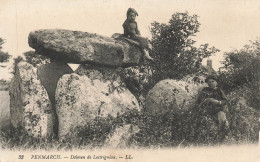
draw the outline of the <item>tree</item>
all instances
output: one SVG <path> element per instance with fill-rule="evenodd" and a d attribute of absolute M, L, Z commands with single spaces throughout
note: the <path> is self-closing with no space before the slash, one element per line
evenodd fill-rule
<path fill-rule="evenodd" d="M 201 68 L 201 63 L 203 59 L 219 51 L 215 47 L 211 47 L 207 44 L 203 44 L 198 47 L 195 47 L 195 40 L 191 39 L 198 31 L 200 25 L 197 19 L 198 15 L 189 16 L 188 12 L 183 13 L 177 13 L 173 14 L 168 24 L 166 24 L 155 22 L 151 23 L 151 30 L 152 38 L 151 43 L 153 47 L 151 51 L 150 50 L 150 55 L 155 58 L 155 62 L 151 63 L 144 61 L 143 65 L 136 67 L 132 67 L 128 69 L 121 73 L 126 85 L 131 92 L 138 98 L 141 96 L 145 97 L 149 90 L 159 81 L 165 79 L 171 78 L 175 79 L 179 79 L 186 75 L 195 73 L 200 72 Z"/>
<path fill-rule="evenodd" d="M 33 51 L 29 51 L 24 53 L 25 59 L 25 61 L 31 64 L 35 67 L 40 65 L 45 64 L 51 61 L 46 57 L 38 54 Z"/>
<path fill-rule="evenodd" d="M 151 53 L 152 56 L 158 61 L 153 64 L 154 73 L 158 80 L 169 78 L 173 78 L 177 79 L 182 77 L 188 74 L 196 73 L 200 70 L 200 66 L 203 59 L 210 56 L 215 53 L 220 51 L 214 47 L 211 47 L 207 44 L 203 44 L 198 47 L 195 47 L 195 43 L 196 41 L 191 38 L 197 33 L 199 28 L 200 24 L 197 19 L 199 17 L 196 15 L 190 16 L 187 11 L 184 13 L 177 13 L 173 14 L 168 24 L 153 22 L 151 28 L 152 38 L 151 42 L 153 46 Z"/>
<path fill-rule="evenodd" d="M 8 62 L 10 57 L 11 56 L 7 53 L 2 51 L 1 48 L 2 50 L 2 45 L 5 43 L 3 39 L 1 37 L 0 40 L 0 62 Z"/>

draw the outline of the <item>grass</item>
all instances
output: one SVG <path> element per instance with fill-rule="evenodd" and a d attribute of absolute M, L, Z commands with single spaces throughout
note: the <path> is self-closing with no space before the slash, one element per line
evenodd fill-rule
<path fill-rule="evenodd" d="M 127 144 L 128 144 L 127 148 L 159 148 L 200 146 L 207 145 L 205 146 L 222 144 L 255 143 L 258 139 L 258 132 L 259 128 L 258 124 L 251 123 L 256 120 L 259 114 L 252 110 L 253 113 L 244 114 L 245 107 L 238 109 L 236 109 L 236 115 L 238 116 L 231 119 L 231 130 L 229 134 L 229 138 L 225 142 L 221 136 L 221 131 L 213 120 L 206 116 L 200 117 L 193 115 L 188 111 L 178 114 L 172 112 L 158 116 L 152 116 L 143 112 L 131 111 L 116 118 L 109 117 L 105 118 L 97 118 L 91 123 L 82 127 L 78 127 L 73 130 L 74 134 L 72 137 L 66 137 L 61 140 L 59 140 L 52 135 L 42 139 L 38 139 L 31 137 L 21 128 L 10 128 L 0 131 L 1 145 L 2 149 L 21 150 L 70 150 L 81 149 L 88 150 L 102 148 L 109 135 L 118 127 L 128 124 L 139 126 L 139 132 L 131 136 L 128 140 Z"/>
<path fill-rule="evenodd" d="M 202 115 L 193 108 L 181 111 L 177 113 L 173 110 L 170 112 L 156 116 L 149 115 L 145 112 L 130 111 L 115 118 L 110 117 L 104 118 L 98 117 L 87 125 L 70 130 L 73 132 L 73 136 L 68 136 L 59 141 L 54 135 L 53 135 L 40 139 L 30 137 L 23 128 L 15 128 L 11 127 L 0 130 L 0 143 L 2 149 L 21 150 L 66 150 L 85 149 L 89 150 L 99 148 L 103 148 L 107 139 L 114 131 L 118 127 L 130 124 L 139 128 L 139 131 L 131 136 L 127 141 L 127 148 L 172 148 L 196 146 L 203 146 L 227 144 L 254 143 L 258 142 L 260 129 L 259 120 L 259 111 L 249 107 L 244 99 L 240 97 L 240 91 L 235 92 L 229 95 L 229 110 L 227 113 L 227 117 L 230 124 L 230 132 L 225 133 L 210 116 Z"/>

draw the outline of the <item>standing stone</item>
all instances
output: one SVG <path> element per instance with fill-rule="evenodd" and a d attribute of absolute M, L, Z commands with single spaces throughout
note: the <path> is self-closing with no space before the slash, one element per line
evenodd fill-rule
<path fill-rule="evenodd" d="M 55 93 L 58 81 L 64 74 L 69 74 L 73 73 L 73 71 L 67 63 L 59 62 L 54 62 L 46 64 L 45 64 L 38 67 L 37 70 L 37 75 L 39 78 L 42 84 L 47 91 L 49 97 L 53 105 L 55 102 Z"/>
<path fill-rule="evenodd" d="M 123 114 L 129 110 L 134 109 L 140 110 L 138 103 L 136 99 L 129 90 L 124 87 L 121 83 L 120 77 L 115 73 L 115 70 L 111 69 L 103 69 L 105 68 L 97 69 L 89 67 L 82 67 L 75 71 L 83 76 L 73 73 L 74 74 L 65 75 L 60 79 L 57 86 L 56 95 L 56 105 L 57 113 L 59 121 L 59 137 L 69 134 L 72 129 L 78 126 L 83 126 L 98 116 L 101 117 L 106 117 L 110 115 L 115 118 L 118 114 Z"/>
<path fill-rule="evenodd" d="M 36 68 L 29 64 L 24 62 L 20 62 L 15 69 L 15 74 L 10 86 L 10 102 L 11 122 L 14 127 L 22 126 L 27 131 L 29 135 L 36 137 L 44 137 L 49 134 L 53 133 L 53 112 L 50 100 L 49 101 L 48 95 L 46 91 L 37 77 L 36 72 Z"/>
<path fill-rule="evenodd" d="M 58 119 L 55 106 L 55 93 L 58 81 L 64 74 L 68 74 L 73 73 L 73 71 L 68 64 L 61 62 L 60 62 L 55 61 L 50 63 L 42 65 L 37 68 L 37 74 L 41 82 L 41 83 L 47 91 L 49 98 L 52 104 L 52 108 L 54 113 L 54 131 L 56 135 L 58 132 Z"/>
<path fill-rule="evenodd" d="M 110 66 L 123 66 L 123 59 L 129 56 L 130 60 L 126 60 L 128 64 L 133 64 L 138 65 L 142 60 L 143 55 L 140 49 L 135 45 L 131 45 L 125 41 L 121 40 L 116 40 L 112 38 L 90 33 L 78 31 L 74 31 L 58 29 L 52 29 L 47 30 L 38 30 L 30 33 L 28 40 L 30 47 L 35 48 L 36 52 L 40 54 L 51 58 L 55 58 L 63 61 L 67 63 L 73 63 L 80 64 L 89 63 Z"/>
<path fill-rule="evenodd" d="M 179 110 L 187 109 L 195 104 L 198 92 L 198 90 L 204 85 L 190 84 L 188 83 L 183 81 L 179 81 L 168 79 L 167 80 L 163 80 L 156 84 L 148 93 L 146 97 L 146 111 L 151 114 L 154 115 L 166 113 L 172 110 L 178 112 L 179 112 Z"/>
<path fill-rule="evenodd" d="M 10 101 L 9 92 L 7 91 L 0 91 L 0 129 L 9 127 L 11 125 L 10 114 Z"/>

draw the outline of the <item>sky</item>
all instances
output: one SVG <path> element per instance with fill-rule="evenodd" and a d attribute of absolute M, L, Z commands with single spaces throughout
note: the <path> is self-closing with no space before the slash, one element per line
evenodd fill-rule
<path fill-rule="evenodd" d="M 0 0 L 0 35 L 6 42 L 3 46 L 2 50 L 9 53 L 14 57 L 21 55 L 25 52 L 33 49 L 28 46 L 28 36 L 31 31 L 42 29 L 53 29 L 57 28 L 61 29 L 76 30 L 100 34 L 106 36 L 110 36 L 114 33 L 123 33 L 122 25 L 126 17 L 126 12 L 129 7 L 135 8 L 139 14 L 136 20 L 142 36 L 150 38 L 151 36 L 149 29 L 151 22 L 156 21 L 162 23 L 167 23 L 174 12 L 183 12 L 188 11 L 190 15 L 196 14 L 199 16 L 200 28 L 200 32 L 193 38 L 197 41 L 197 45 L 207 43 L 211 46 L 214 46 L 221 51 L 211 58 L 213 61 L 213 67 L 216 71 L 221 65 L 220 61 L 223 60 L 223 53 L 237 49 L 241 49 L 244 45 L 248 44 L 250 40 L 260 40 L 260 0 L 169 0 L 80 0 Z"/>

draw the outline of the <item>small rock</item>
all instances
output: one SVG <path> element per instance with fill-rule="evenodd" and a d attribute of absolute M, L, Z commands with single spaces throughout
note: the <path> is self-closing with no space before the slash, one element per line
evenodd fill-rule
<path fill-rule="evenodd" d="M 119 127 L 117 127 L 114 131 L 108 138 L 105 142 L 104 147 L 116 149 L 119 148 L 128 148 L 129 146 L 129 141 L 132 135 L 138 132 L 139 130 L 138 126 L 134 126 L 130 124 Z"/>

